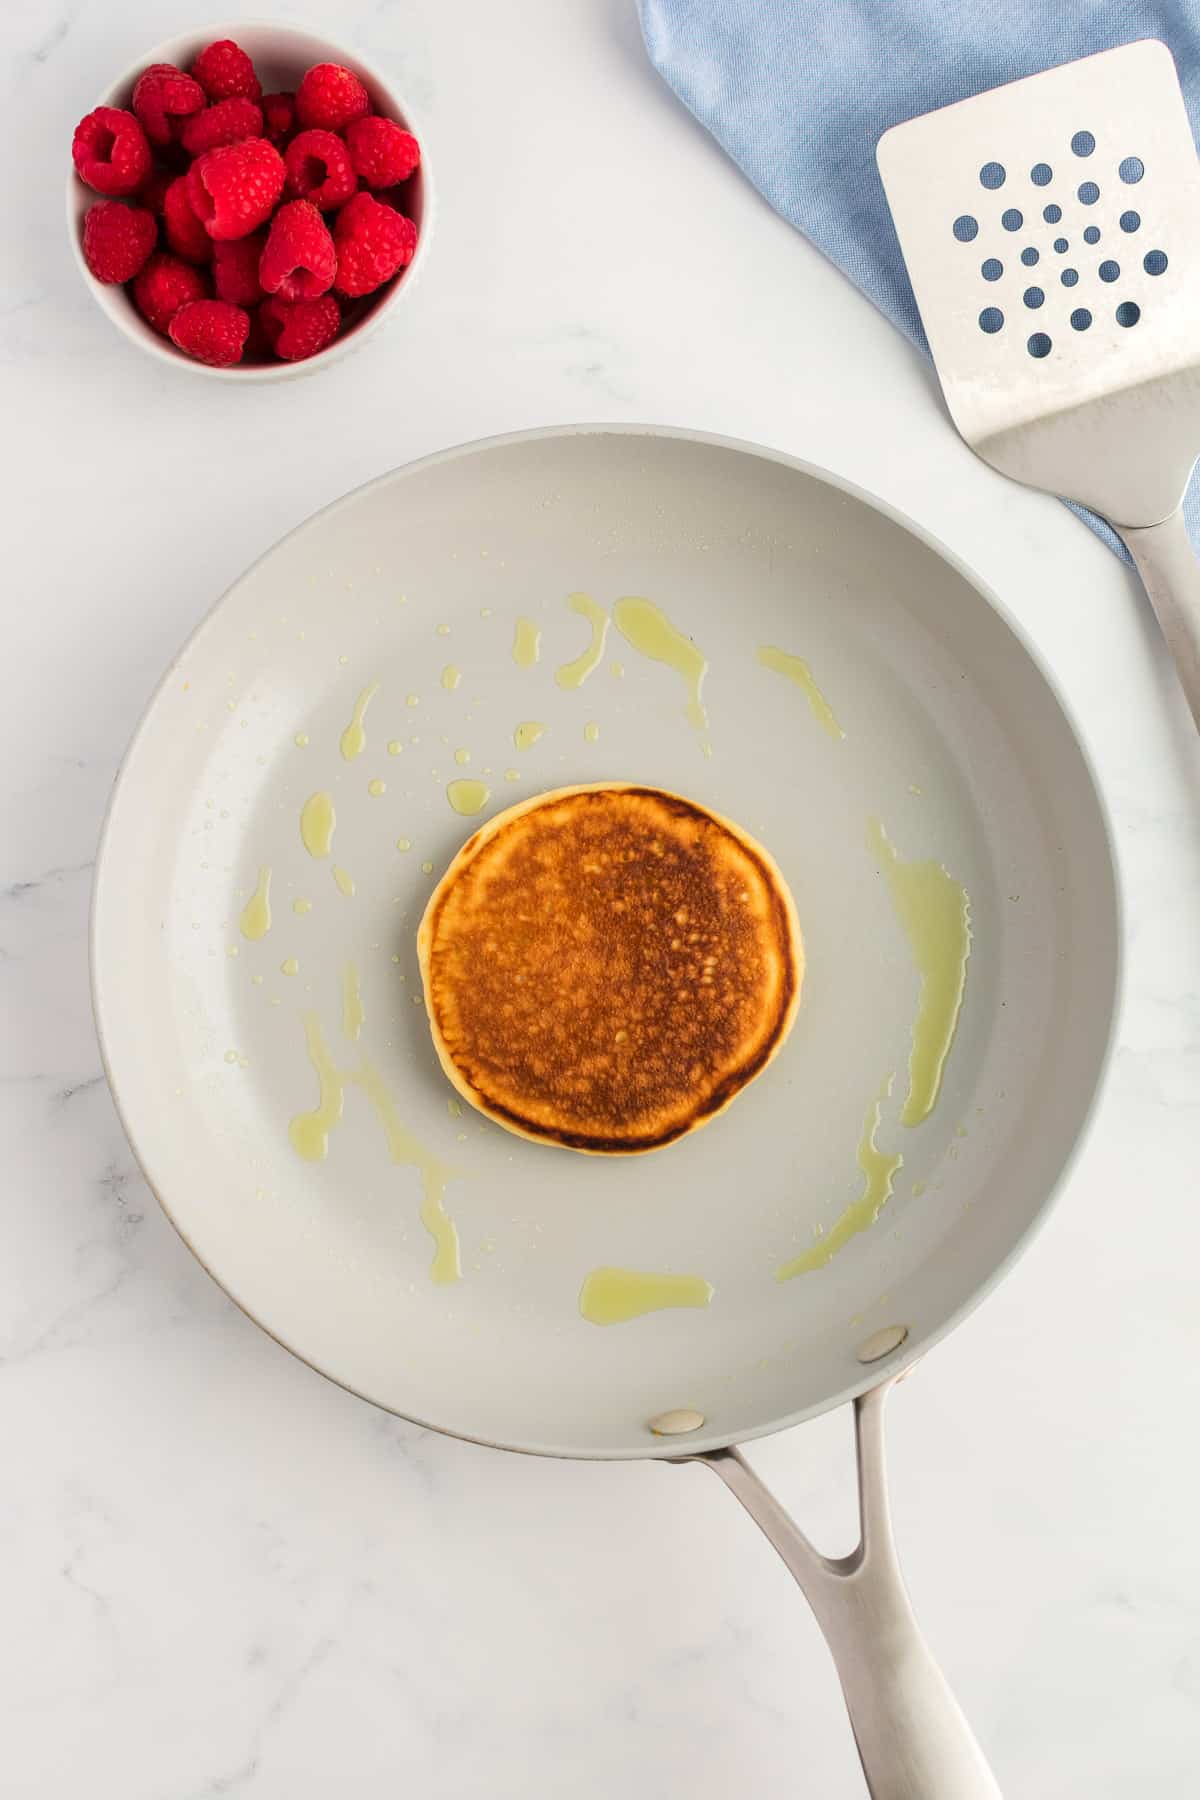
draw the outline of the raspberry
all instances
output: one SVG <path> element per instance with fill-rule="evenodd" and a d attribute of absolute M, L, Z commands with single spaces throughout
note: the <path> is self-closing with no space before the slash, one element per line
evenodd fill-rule
<path fill-rule="evenodd" d="M 287 147 L 284 158 L 288 177 L 287 190 L 290 195 L 308 199 L 320 209 L 327 210 L 340 206 L 357 191 L 357 180 L 346 145 L 332 131 L 309 129 L 300 132 Z"/>
<path fill-rule="evenodd" d="M 155 251 L 144 265 L 133 282 L 133 298 L 138 309 L 155 330 L 165 335 L 176 311 L 183 305 L 206 297 L 209 291 L 205 278 L 199 270 L 166 253 Z"/>
<path fill-rule="evenodd" d="M 72 146 L 72 157 L 77 174 L 87 185 L 110 198 L 132 194 L 147 177 L 151 168 L 151 151 L 144 130 L 132 113 L 109 107 L 99 107 L 80 121 L 75 130 Z"/>
<path fill-rule="evenodd" d="M 191 206 L 213 239 L 231 240 L 246 236 L 269 218 L 282 194 L 286 171 L 280 154 L 262 137 L 211 149 L 192 164 L 187 176 Z"/>
<path fill-rule="evenodd" d="M 261 102 L 267 138 L 278 147 L 288 140 L 295 128 L 295 96 L 287 91 L 263 96 Z"/>
<path fill-rule="evenodd" d="M 258 100 L 262 90 L 249 55 L 230 39 L 215 41 L 203 49 L 192 64 L 191 72 L 211 101 L 240 97 Z"/>
<path fill-rule="evenodd" d="M 412 259 L 417 241 L 416 227 L 410 219 L 361 191 L 343 206 L 335 218 L 334 239 L 337 252 L 336 291 L 349 297 L 357 297 L 374 291 Z"/>
<path fill-rule="evenodd" d="M 241 307 L 254 307 L 263 299 L 264 291 L 259 278 L 259 262 L 266 239 L 266 231 L 260 230 L 247 237 L 230 242 L 218 242 L 213 247 L 213 272 L 216 294 L 219 299 Z"/>
<path fill-rule="evenodd" d="M 261 109 L 257 103 L 245 97 L 235 96 L 215 103 L 186 120 L 181 133 L 181 144 L 189 156 L 196 157 L 213 148 L 262 135 L 263 117 Z"/>
<path fill-rule="evenodd" d="M 158 146 L 165 146 L 173 141 L 172 119 L 187 118 L 205 106 L 205 92 L 197 81 L 170 64 L 154 64 L 143 71 L 134 86 L 131 105 L 150 142 Z"/>
<path fill-rule="evenodd" d="M 105 200 L 90 206 L 84 220 L 82 243 L 84 257 L 90 271 L 97 280 L 106 284 L 119 284 L 133 279 L 146 262 L 155 246 L 158 229 L 153 214 L 140 207 L 127 206 L 119 201 Z"/>
<path fill-rule="evenodd" d="M 392 186 L 407 179 L 419 165 L 420 151 L 416 138 L 393 120 L 373 115 L 353 120 L 345 129 L 345 138 L 353 169 L 369 188 L 379 189 Z"/>
<path fill-rule="evenodd" d="M 370 111 L 370 101 L 363 84 L 348 68 L 332 63 L 321 63 L 312 67 L 303 75 L 296 94 L 296 112 L 299 123 L 306 128 L 316 127 L 336 131 Z"/>
<path fill-rule="evenodd" d="M 317 208 L 308 200 L 295 200 L 282 205 L 272 220 L 260 262 L 259 273 L 263 289 L 288 301 L 315 298 L 325 293 L 332 284 L 337 267 L 337 255 L 331 235 Z"/>
<path fill-rule="evenodd" d="M 172 317 L 167 333 L 176 346 L 198 360 L 214 367 L 228 367 L 240 361 L 249 331 L 249 315 L 241 308 L 219 300 L 202 299 L 183 304 Z"/>
<path fill-rule="evenodd" d="M 171 251 L 190 262 L 203 263 L 211 260 L 213 244 L 204 225 L 197 216 L 191 204 L 189 185 L 186 176 L 178 176 L 170 184 L 165 193 L 163 211 L 166 243 Z"/>
<path fill-rule="evenodd" d="M 159 217 L 163 216 L 166 190 L 177 177 L 170 169 L 155 168 L 137 194 L 137 203 Z"/>
<path fill-rule="evenodd" d="M 268 298 L 259 309 L 259 316 L 275 356 L 288 361 L 303 360 L 322 351 L 337 335 L 341 321 L 339 308 L 332 296 L 327 295 L 313 299 L 288 302 L 275 297 Z"/>

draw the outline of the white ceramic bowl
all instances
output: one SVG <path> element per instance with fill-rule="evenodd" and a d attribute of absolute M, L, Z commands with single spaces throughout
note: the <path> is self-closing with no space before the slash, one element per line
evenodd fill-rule
<path fill-rule="evenodd" d="M 102 198 L 79 180 L 72 166 L 67 178 L 67 218 L 70 241 L 82 277 L 100 307 L 128 340 L 158 359 L 212 379 L 235 382 L 284 380 L 322 368 L 362 343 L 407 297 L 425 260 L 433 215 L 433 197 L 424 135 L 407 105 L 375 67 L 336 43 L 302 30 L 266 23 L 215 24 L 165 40 L 149 49 L 99 96 L 93 105 L 129 108 L 133 85 L 142 71 L 152 63 L 170 63 L 186 70 L 200 51 L 211 42 L 231 37 L 251 56 L 265 92 L 294 91 L 304 70 L 319 62 L 335 62 L 350 68 L 365 85 L 375 112 L 394 118 L 419 139 L 423 160 L 411 180 L 408 211 L 419 231 L 414 259 L 326 349 L 308 360 L 215 368 L 187 356 L 143 319 L 124 286 L 98 283 L 82 256 L 83 219 L 88 208 Z"/>

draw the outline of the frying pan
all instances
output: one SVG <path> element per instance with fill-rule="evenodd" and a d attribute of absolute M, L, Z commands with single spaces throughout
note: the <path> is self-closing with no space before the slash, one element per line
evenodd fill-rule
<path fill-rule="evenodd" d="M 998 1790 L 913 1623 L 888 1527 L 880 1435 L 885 1387 L 956 1323 L 1005 1271 L 1044 1213 L 1086 1123 L 1109 1047 L 1119 972 L 1118 900 L 1107 822 L 1085 754 L 1049 678 L 1000 606 L 944 548 L 876 500 L 787 456 L 710 436 L 646 428 L 578 427 L 469 444 L 385 476 L 301 525 L 230 589 L 166 674 L 127 755 L 104 830 L 93 909 L 93 992 L 103 1052 L 116 1103 L 145 1174 L 180 1233 L 233 1300 L 289 1349 L 358 1394 L 424 1425 L 498 1447 L 555 1456 L 704 1460 L 753 1514 L 805 1590 L 835 1654 L 870 1791 L 881 1800 L 977 1800 Z M 677 790 L 736 820 L 778 858 L 802 919 L 809 967 L 798 1022 L 778 1061 L 707 1129 L 646 1158 L 588 1158 L 516 1139 L 457 1104 L 436 1064 L 419 992 L 413 935 L 432 885 L 472 826 L 447 803 L 449 782 L 471 776 L 491 789 L 488 811 L 552 786 L 620 778 Z M 973 939 L 962 1010 L 936 1108 L 913 1129 L 899 1122 L 920 976 L 870 842 L 875 819 L 904 859 L 939 862 L 970 893 Z M 809 1547 L 732 1446 L 847 1402 L 857 1407 L 862 1544 L 836 1563 Z M 397 1121 L 439 1162 L 461 1250 L 461 1279 L 434 1282 L 420 1171 L 353 1082 L 323 1160 L 303 1161 L 289 1142 L 289 1121 L 318 1107 L 312 1031 L 340 1068 L 366 1055 Z M 556 680 L 594 630 L 567 598 L 583 591 L 607 613 L 621 595 L 647 596 L 707 658 L 707 730 L 697 729 L 680 676 L 611 631 L 584 684 Z M 711 1303 L 598 1327 L 579 1313 L 581 1282 L 596 1267 L 697 1274 L 714 1286 Z M 823 1266 L 786 1281 L 776 1276 L 861 1197 L 858 1147 L 876 1101 L 879 1148 L 905 1158 L 886 1207 Z M 765 645 L 803 657 L 844 735 L 825 729 L 804 691 L 757 659 Z M 329 857 L 307 851 L 298 824 L 312 794 L 328 794 L 337 819 Z M 269 868 L 271 928 L 247 939 L 238 920 Z M 518 616 L 540 633 L 540 660 L 519 666 L 511 651 Z M 342 734 L 357 715 L 366 747 L 347 759 Z M 543 726 L 532 748 L 515 748 L 515 727 Z"/>

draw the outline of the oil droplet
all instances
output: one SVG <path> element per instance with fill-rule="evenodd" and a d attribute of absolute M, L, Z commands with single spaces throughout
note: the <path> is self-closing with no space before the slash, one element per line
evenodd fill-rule
<path fill-rule="evenodd" d="M 600 734 L 600 728 L 597 722 L 593 721 L 588 721 L 584 727 L 584 739 L 589 743 L 595 743 L 599 740 Z"/>
<path fill-rule="evenodd" d="M 555 679 L 558 686 L 565 689 L 575 689 L 581 686 L 602 658 L 610 620 L 606 610 L 587 594 L 577 593 L 568 596 L 567 605 L 570 610 L 586 618 L 591 626 L 591 643 L 579 657 L 557 669 Z"/>
<path fill-rule="evenodd" d="M 927 1190 L 927 1182 L 919 1180 L 912 1184 L 911 1193 L 914 1198 L 919 1198 L 923 1196 Z"/>
<path fill-rule="evenodd" d="M 510 782 L 514 782 L 520 779 L 519 771 L 512 768 L 504 770 L 504 779 Z"/>
<path fill-rule="evenodd" d="M 426 861 L 421 864 L 422 871 L 427 874 L 433 873 L 433 865 L 431 861 Z"/>
<path fill-rule="evenodd" d="M 298 975 L 300 966 L 296 958 L 292 957 L 286 959 L 281 963 L 280 968 L 281 973 L 286 976 L 291 977 Z"/>
<path fill-rule="evenodd" d="M 331 795 L 327 792 L 322 791 L 312 794 L 303 806 L 300 819 L 300 833 L 304 846 L 310 855 L 318 859 L 329 856 L 336 824 L 336 816 Z"/>
<path fill-rule="evenodd" d="M 294 742 L 297 747 L 303 748 L 308 746 L 309 742 L 309 737 L 307 733 L 303 732 L 295 733 Z"/>
<path fill-rule="evenodd" d="M 615 679 L 619 679 L 623 678 L 625 671 L 624 665 L 619 661 L 613 660 L 609 665 L 610 672 Z"/>
<path fill-rule="evenodd" d="M 354 964 L 348 963 L 343 970 L 342 993 L 342 1027 L 344 1036 L 351 1042 L 357 1042 L 365 1019 L 365 1013 L 361 996 L 359 974 Z"/>
<path fill-rule="evenodd" d="M 367 790 L 369 795 L 373 797 L 380 797 L 386 793 L 386 785 L 385 781 L 379 778 L 375 778 L 368 782 Z"/>
<path fill-rule="evenodd" d="M 441 676 L 441 686 L 445 689 L 451 691 L 458 689 L 461 679 L 461 671 L 457 666 L 450 664 L 443 668 Z"/>
<path fill-rule="evenodd" d="M 460 778 L 450 782 L 446 789 L 447 800 L 455 812 L 464 816 L 472 816 L 480 812 L 487 804 L 491 797 L 491 789 L 482 781 Z"/>
<path fill-rule="evenodd" d="M 456 1096 L 452 1095 L 447 1098 L 447 1105 L 449 1116 L 453 1119 L 459 1119 L 462 1115 L 462 1105 L 460 1100 Z"/>
<path fill-rule="evenodd" d="M 705 730 L 709 721 L 701 699 L 703 683 L 708 669 L 707 660 L 695 644 L 674 626 L 662 611 L 648 600 L 640 597 L 626 597 L 617 601 L 612 612 L 618 629 L 635 650 L 649 659 L 667 664 L 685 680 L 688 693 L 686 717 L 696 730 Z"/>
<path fill-rule="evenodd" d="M 512 652 L 512 660 L 519 668 L 528 668 L 534 666 L 540 659 L 541 630 L 534 622 L 525 617 L 519 617 L 516 622 Z"/>
<path fill-rule="evenodd" d="M 405 837 L 401 837 L 396 840 L 396 846 L 397 850 L 404 852 L 411 849 L 411 840 Z"/>
<path fill-rule="evenodd" d="M 312 903 L 309 899 L 302 897 L 298 897 L 293 900 L 292 907 L 293 912 L 298 915 L 303 915 L 308 913 L 311 909 Z"/>
<path fill-rule="evenodd" d="M 406 696 L 406 706 L 416 708 L 420 703 L 419 696 L 414 693 Z"/>
<path fill-rule="evenodd" d="M 263 976 L 260 974 L 254 974 L 251 978 L 252 984 L 258 986 L 263 985 Z"/>
<path fill-rule="evenodd" d="M 351 719 L 339 738 L 342 758 L 349 761 L 359 756 L 366 746 L 365 715 L 370 702 L 378 690 L 378 683 L 373 683 L 361 691 L 355 703 Z"/>
<path fill-rule="evenodd" d="M 243 937 L 251 941 L 258 941 L 266 935 L 271 925 L 270 890 L 272 871 L 268 865 L 259 868 L 257 887 L 240 914 L 239 928 Z"/>
<path fill-rule="evenodd" d="M 239 954 L 239 947 L 235 944 L 227 946 L 226 953 L 227 957 L 232 958 L 236 958 Z"/>
<path fill-rule="evenodd" d="M 908 790 L 911 795 L 917 797 L 921 797 L 923 792 L 922 788 L 919 786 L 911 783 Z"/>
<path fill-rule="evenodd" d="M 403 743 L 399 740 L 392 740 L 387 743 L 386 749 L 389 755 L 395 756 L 403 753 Z"/>
<path fill-rule="evenodd" d="M 493 608 L 485 606 L 480 608 L 480 617 L 485 619 L 492 616 Z"/>
<path fill-rule="evenodd" d="M 519 723 L 514 730 L 513 737 L 514 746 L 520 751 L 528 750 L 544 735 L 546 727 L 543 723 L 531 720 Z"/>
<path fill-rule="evenodd" d="M 347 870 L 339 866 L 335 866 L 332 871 L 335 884 L 342 895 L 347 898 L 354 897 L 356 891 L 354 879 Z"/>
<path fill-rule="evenodd" d="M 232 1065 L 237 1063 L 238 1059 L 238 1051 L 229 1048 L 224 1054 L 224 1061 L 228 1064 Z"/>
<path fill-rule="evenodd" d="M 580 1314 L 591 1323 L 602 1326 L 622 1323 L 651 1312 L 673 1308 L 706 1308 L 716 1291 L 707 1280 L 698 1276 L 654 1273 L 614 1267 L 601 1267 L 591 1271 L 584 1280 L 579 1297 Z"/>
<path fill-rule="evenodd" d="M 813 715 L 819 725 L 832 738 L 839 741 L 846 736 L 825 697 L 818 686 L 808 663 L 802 658 L 772 646 L 762 646 L 757 649 L 757 660 L 764 666 L 782 675 L 799 687 L 806 697 Z"/>
<path fill-rule="evenodd" d="M 908 1094 L 900 1117 L 904 1126 L 916 1126 L 929 1116 L 937 1100 L 946 1062 L 952 1045 L 965 990 L 966 967 L 971 947 L 970 899 L 965 890 L 938 862 L 903 862 L 877 818 L 868 824 L 868 845 L 878 859 L 887 880 L 896 914 L 906 933 L 920 981 L 919 1007 L 912 1027 Z"/>
<path fill-rule="evenodd" d="M 813 1248 L 779 1267 L 775 1278 L 781 1282 L 825 1266 L 855 1235 L 868 1229 L 875 1221 L 891 1196 L 895 1175 L 904 1162 L 901 1153 L 889 1155 L 878 1149 L 876 1138 L 882 1115 L 882 1102 L 892 1091 L 895 1075 L 889 1075 L 881 1091 L 868 1109 L 857 1154 L 858 1164 L 865 1180 L 861 1197 L 845 1210 L 830 1229 Z"/>
<path fill-rule="evenodd" d="M 450 636 L 451 628 L 448 623 L 439 623 L 436 628 L 437 634 L 441 636 Z"/>
<path fill-rule="evenodd" d="M 464 766 L 470 763 L 471 757 L 471 751 L 467 748 L 456 748 L 454 752 L 454 761 L 460 766 Z"/>

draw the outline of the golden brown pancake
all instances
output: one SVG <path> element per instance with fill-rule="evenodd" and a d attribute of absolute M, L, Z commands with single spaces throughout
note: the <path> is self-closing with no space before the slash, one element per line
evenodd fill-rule
<path fill-rule="evenodd" d="M 439 1059 L 457 1090 L 483 1113 L 520 1135 L 586 1152 L 616 1154 L 650 1151 L 694 1130 L 724 1108 L 778 1051 L 795 1017 L 804 966 L 800 931 L 786 883 L 770 855 L 730 822 L 685 799 L 647 786 L 605 785 L 561 789 L 504 811 L 466 841 L 433 894 L 417 937 L 428 1014 Z"/>

